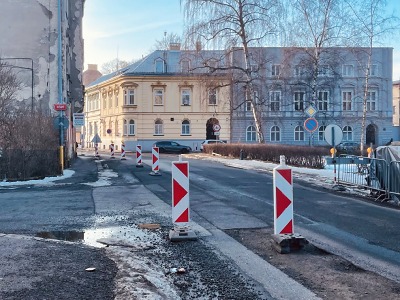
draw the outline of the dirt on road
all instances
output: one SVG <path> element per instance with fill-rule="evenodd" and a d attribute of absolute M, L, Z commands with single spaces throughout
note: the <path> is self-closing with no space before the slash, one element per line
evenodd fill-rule
<path fill-rule="evenodd" d="M 225 232 L 268 262 L 311 290 L 323 299 L 399 299 L 400 295 L 400 284 L 377 274 L 361 269 L 350 262 L 338 256 L 333 255 L 310 244 L 300 250 L 294 251 L 288 254 L 281 254 L 276 251 L 271 242 L 272 229 L 244 229 L 226 230 Z"/>

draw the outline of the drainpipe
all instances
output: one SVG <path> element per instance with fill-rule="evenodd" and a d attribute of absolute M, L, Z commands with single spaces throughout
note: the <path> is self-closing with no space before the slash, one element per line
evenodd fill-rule
<path fill-rule="evenodd" d="M 61 25 L 62 19 L 61 21 L 62 16 L 61 5 L 61 0 L 58 0 L 58 103 L 61 104 L 63 103 L 62 82 L 62 34 Z M 59 118 L 60 122 L 59 126 L 60 130 L 60 149 L 59 153 L 60 157 L 61 172 L 63 173 L 64 167 L 64 127 L 62 123 L 61 125 L 61 121 L 63 117 L 63 110 L 59 111 Z"/>

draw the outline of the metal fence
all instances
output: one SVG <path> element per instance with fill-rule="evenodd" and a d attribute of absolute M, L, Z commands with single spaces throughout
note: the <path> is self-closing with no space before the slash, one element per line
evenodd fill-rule
<path fill-rule="evenodd" d="M 400 161 L 395 161 L 389 162 L 383 159 L 370 158 L 366 157 L 345 155 L 347 156 L 340 156 L 334 159 L 330 158 L 326 159 L 328 164 L 336 164 L 337 174 L 337 183 L 370 190 L 375 195 L 378 200 L 386 201 L 394 197 L 400 201 Z"/>
<path fill-rule="evenodd" d="M 21 180 L 36 179 L 48 176 L 53 176 L 61 174 L 61 168 L 59 162 L 59 154 L 58 150 L 32 150 L 11 149 L 7 150 L 2 150 L 0 156 L 0 180 L 12 180 L 10 181 Z"/>

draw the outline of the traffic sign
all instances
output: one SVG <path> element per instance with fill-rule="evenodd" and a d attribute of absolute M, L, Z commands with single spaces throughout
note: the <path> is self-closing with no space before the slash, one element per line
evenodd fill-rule
<path fill-rule="evenodd" d="M 102 142 L 101 139 L 97 133 L 96 133 L 92 140 L 90 141 L 97 144 Z"/>
<path fill-rule="evenodd" d="M 77 127 L 84 126 L 84 120 L 85 114 L 83 113 L 74 113 L 73 116 L 73 123 L 74 127 Z"/>
<path fill-rule="evenodd" d="M 61 116 L 58 116 L 54 119 L 53 124 L 56 129 L 59 129 L 61 126 L 63 129 L 67 129 L 69 126 L 69 121 L 65 116 L 59 117 Z"/>
<path fill-rule="evenodd" d="M 334 147 L 340 143 L 341 143 L 343 137 L 343 133 L 341 128 L 338 126 L 333 124 L 329 124 L 331 125 L 326 126 L 324 133 L 324 137 L 327 143 Z"/>
<path fill-rule="evenodd" d="M 65 111 L 67 109 L 67 105 L 62 103 L 58 103 L 54 104 L 54 109 L 57 111 Z"/>
<path fill-rule="evenodd" d="M 220 131 L 221 127 L 219 124 L 214 124 L 213 126 L 213 130 L 216 132 Z"/>
<path fill-rule="evenodd" d="M 305 112 L 308 116 L 308 117 L 312 118 L 317 112 L 317 111 L 311 104 L 305 111 Z"/>
<path fill-rule="evenodd" d="M 304 125 L 305 129 L 310 132 L 314 132 L 318 127 L 318 123 L 316 119 L 314 118 L 309 118 L 305 120 Z"/>

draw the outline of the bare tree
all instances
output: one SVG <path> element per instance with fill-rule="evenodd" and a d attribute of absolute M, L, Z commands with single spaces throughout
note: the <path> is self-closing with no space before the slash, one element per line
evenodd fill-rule
<path fill-rule="evenodd" d="M 255 62 L 255 58 L 252 54 L 250 47 L 259 46 L 263 46 L 269 41 L 273 35 L 276 38 L 280 28 L 281 15 L 283 11 L 282 2 L 278 0 L 232 0 L 228 1 L 216 0 L 180 0 L 184 7 L 185 19 L 187 23 L 186 48 L 193 44 L 198 51 L 200 48 L 200 44 L 207 49 L 225 49 L 233 55 L 238 53 L 243 58 L 235 62 L 232 60 L 230 65 L 219 65 L 209 64 L 212 60 L 205 61 L 205 67 L 209 67 L 211 71 L 226 70 L 232 70 L 232 84 L 244 84 L 245 102 L 250 102 L 252 107 L 252 112 L 256 127 L 257 137 L 259 143 L 264 143 L 264 136 L 262 128 L 262 114 L 254 96 L 254 89 L 253 82 L 257 75 L 257 70 L 261 67 L 258 63 L 255 70 L 252 66 Z"/>
<path fill-rule="evenodd" d="M 162 39 L 158 40 L 156 40 L 154 46 L 152 47 L 152 51 L 159 50 L 165 50 L 169 49 L 170 45 L 173 44 L 178 44 L 180 45 L 182 40 L 180 36 L 178 34 L 174 33 L 170 33 L 164 32 L 164 36 Z"/>
<path fill-rule="evenodd" d="M 362 103 L 362 122 L 361 127 L 360 150 L 363 155 L 364 149 L 365 131 L 368 107 L 367 102 L 368 102 L 370 85 L 369 87 L 370 76 L 373 71 L 372 69 L 373 63 L 373 48 L 390 35 L 400 28 L 400 23 L 399 18 L 392 13 L 388 15 L 386 8 L 387 4 L 385 0 L 347 0 L 346 2 L 353 13 L 352 21 L 352 33 L 353 39 L 351 39 L 352 44 L 363 48 L 359 66 L 364 70 L 364 87 Z"/>
<path fill-rule="evenodd" d="M 128 65 L 132 63 L 133 62 L 129 62 L 116 58 L 114 59 L 103 64 L 102 63 L 101 70 L 101 71 L 104 75 L 109 74 L 110 74 L 128 66 Z"/>

